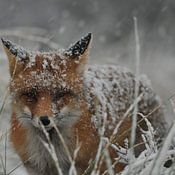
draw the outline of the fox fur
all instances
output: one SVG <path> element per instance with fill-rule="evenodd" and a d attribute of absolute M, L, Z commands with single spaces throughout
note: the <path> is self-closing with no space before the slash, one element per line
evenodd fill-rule
<path fill-rule="evenodd" d="M 18 154 L 30 175 L 57 175 L 58 171 L 52 156 L 47 149 L 44 143 L 49 144 L 46 134 L 47 133 L 51 143 L 54 147 L 57 159 L 60 167 L 64 175 L 68 175 L 71 164 L 70 160 L 54 126 L 54 123 L 62 135 L 72 157 L 78 141 L 80 148 L 75 159 L 75 166 L 77 170 L 77 174 L 82 174 L 95 159 L 99 144 L 101 130 L 105 120 L 105 131 L 104 136 L 109 139 L 113 131 L 131 105 L 134 103 L 135 84 L 137 80 L 135 76 L 127 69 L 116 66 L 87 65 L 89 50 L 91 39 L 91 34 L 88 34 L 68 49 L 56 52 L 30 52 L 8 40 L 2 39 L 3 45 L 9 61 L 9 71 L 11 76 L 10 87 L 10 92 L 12 99 L 12 108 L 11 131 L 10 139 L 17 154 Z M 161 102 L 159 98 L 145 80 L 140 78 L 139 80 L 139 96 L 141 93 L 141 98 L 138 104 L 138 113 L 142 113 L 145 116 L 149 116 L 148 119 L 152 124 L 156 132 L 156 138 L 162 138 L 165 133 L 166 123 L 164 119 L 164 112 L 161 106 Z M 130 139 L 130 130 L 132 123 L 132 109 L 119 128 L 119 131 L 115 137 L 115 144 L 123 146 L 126 139 Z M 136 144 L 142 143 L 140 127 L 147 130 L 147 126 L 143 120 L 136 131 Z M 46 116 L 51 122 L 45 127 L 45 132 L 43 130 L 43 126 L 40 121 L 41 116 Z M 109 152 L 113 163 L 118 156 L 116 150 L 109 146 Z M 114 168 L 114 172 L 119 172 L 126 166 L 122 163 L 117 163 Z M 135 154 L 138 155 L 144 150 L 144 146 L 140 144 L 135 150 Z M 106 168 L 105 163 L 98 168 L 103 172 Z M 141 119 L 138 114 L 138 121 Z"/>

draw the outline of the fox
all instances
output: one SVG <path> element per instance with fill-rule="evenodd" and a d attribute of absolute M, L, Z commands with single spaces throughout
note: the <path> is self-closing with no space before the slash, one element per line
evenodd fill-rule
<path fill-rule="evenodd" d="M 127 139 L 130 139 L 132 123 L 133 109 L 129 109 L 135 102 L 135 85 L 138 80 L 138 107 L 137 120 L 140 123 L 137 125 L 135 142 L 138 146 L 133 150 L 137 156 L 145 149 L 141 135 L 141 128 L 148 129 L 144 120 L 142 120 L 141 114 L 148 118 L 155 130 L 157 140 L 161 140 L 165 136 L 166 128 L 165 113 L 160 99 L 146 79 L 136 77 L 129 69 L 115 65 L 88 65 L 89 52 L 92 40 L 92 34 L 89 33 L 66 49 L 55 51 L 42 52 L 38 51 L 30 51 L 4 38 L 1 39 L 9 64 L 9 68 L 10 80 L 9 85 L 11 100 L 12 115 L 11 119 L 10 140 L 14 149 L 20 158 L 27 171 L 31 175 L 59 175 L 58 168 L 53 157 L 48 150 L 47 145 L 53 145 L 58 162 L 57 162 L 61 170 L 63 175 L 69 174 L 72 163 L 66 150 L 65 144 L 72 158 L 75 156 L 75 151 L 78 142 L 79 147 L 75 159 L 75 167 L 78 175 L 82 174 L 93 169 L 88 167 L 93 166 L 98 151 L 103 128 L 104 128 L 103 136 L 109 140 L 114 132 L 119 123 L 118 131 L 113 138 L 115 145 L 124 146 Z M 123 161 L 115 163 L 119 155 L 115 149 L 110 144 L 107 148 L 112 163 L 114 163 L 112 167 L 114 172 L 120 172 L 127 166 Z M 100 163 L 96 164 L 101 174 L 108 168 L 104 160 Z M 63 144 L 61 138 L 58 133 L 58 130 L 64 141 L 65 145 Z"/>

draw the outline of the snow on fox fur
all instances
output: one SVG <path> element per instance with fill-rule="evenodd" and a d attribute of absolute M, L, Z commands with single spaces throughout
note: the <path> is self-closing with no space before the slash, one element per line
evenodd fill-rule
<path fill-rule="evenodd" d="M 10 91 L 12 99 L 11 141 L 15 150 L 20 157 L 30 175 L 57 175 L 59 171 L 58 165 L 64 175 L 68 175 L 72 163 L 71 158 L 73 159 L 75 151 L 78 141 L 79 149 L 75 161 L 75 167 L 78 174 L 82 174 L 92 163 L 95 159 L 99 145 L 100 139 L 100 131 L 103 126 L 105 119 L 105 131 L 104 136 L 110 140 L 113 132 L 116 127 L 128 110 L 135 102 L 134 94 L 135 88 L 136 78 L 128 69 L 114 66 L 87 65 L 88 56 L 91 39 L 91 34 L 88 34 L 73 45 L 68 49 L 56 52 L 31 52 L 15 44 L 8 40 L 2 39 L 2 42 L 9 61 L 9 69 L 11 77 L 10 84 Z M 136 142 L 135 153 L 137 157 L 145 148 L 141 134 L 141 129 L 148 130 L 148 127 L 141 115 L 146 116 L 153 126 L 156 132 L 155 137 L 157 141 L 164 136 L 166 124 L 164 118 L 164 114 L 159 97 L 153 91 L 146 78 L 139 78 L 139 93 L 140 99 L 138 102 L 138 115 L 137 120 L 141 122 L 137 125 L 136 136 Z M 133 110 L 131 110 L 127 115 L 112 140 L 108 148 L 111 162 L 115 162 L 117 157 L 120 155 L 115 148 L 115 146 L 124 147 L 126 140 L 130 140 L 130 132 Z M 120 172 L 126 166 L 126 162 L 119 161 L 113 168 L 113 172 Z M 102 174 L 107 168 L 105 161 L 96 165 Z M 59 135 L 59 131 L 69 151 L 69 156 Z M 54 155 L 48 150 L 53 147 Z"/>

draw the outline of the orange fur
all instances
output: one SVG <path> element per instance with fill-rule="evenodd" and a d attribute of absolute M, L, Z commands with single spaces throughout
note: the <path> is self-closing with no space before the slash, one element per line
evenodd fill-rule
<path fill-rule="evenodd" d="M 26 129 L 22 127 L 16 118 L 16 116 L 14 113 L 12 116 L 12 120 L 11 135 L 11 140 L 13 143 L 15 150 L 17 150 L 17 151 L 21 158 L 24 162 L 28 159 L 27 151 L 26 150 L 27 143 L 26 142 Z"/>

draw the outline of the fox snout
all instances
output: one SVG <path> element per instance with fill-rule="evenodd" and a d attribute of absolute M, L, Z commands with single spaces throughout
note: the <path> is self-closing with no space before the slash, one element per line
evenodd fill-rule
<path fill-rule="evenodd" d="M 36 127 L 42 130 L 43 128 L 44 127 L 47 131 L 52 129 L 53 128 L 54 128 L 53 122 L 55 122 L 51 119 L 54 117 L 44 116 L 40 116 L 36 118 L 32 121 L 36 123 L 34 123 L 35 127 Z"/>
<path fill-rule="evenodd" d="M 52 125 L 51 118 L 55 118 L 55 114 L 53 112 L 53 103 L 49 94 L 48 93 L 42 94 L 37 92 L 33 93 L 30 92 L 30 95 L 28 92 L 26 96 L 26 93 L 21 96 L 19 94 L 20 101 L 17 105 L 18 113 L 18 117 L 21 118 L 22 123 L 28 123 L 28 126 L 31 125 L 35 126 L 37 128 L 42 128 L 42 126 L 43 126 L 48 129 L 53 127 Z M 30 123 L 28 119 L 30 119 L 31 122 Z"/>
<path fill-rule="evenodd" d="M 41 128 L 41 130 L 43 125 L 48 131 L 49 128 L 53 128 L 53 123 L 52 121 L 54 117 L 55 119 L 55 116 L 54 115 L 50 116 L 46 115 L 48 114 L 42 115 L 36 115 L 32 114 L 32 112 L 26 105 L 23 109 L 18 112 L 18 119 L 22 122 L 20 123 L 28 126 L 31 125 L 37 128 Z"/>
<path fill-rule="evenodd" d="M 44 125 L 42 126 L 49 126 L 49 125 L 51 122 L 48 116 L 42 116 L 39 118 L 40 122 Z"/>

